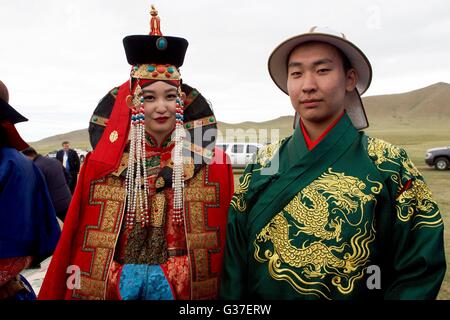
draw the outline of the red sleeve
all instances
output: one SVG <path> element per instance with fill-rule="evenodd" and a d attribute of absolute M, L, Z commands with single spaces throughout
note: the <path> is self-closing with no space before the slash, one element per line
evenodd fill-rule
<path fill-rule="evenodd" d="M 85 160 L 85 165 L 82 166 L 77 185 L 65 219 L 64 225 L 62 230 L 62 234 L 52 258 L 41 288 L 38 297 L 39 300 L 61 300 L 65 299 L 66 291 L 67 290 L 66 283 L 68 275 L 67 272 L 67 267 L 69 266 L 73 244 L 73 240 L 78 231 L 80 211 L 82 201 L 82 197 L 85 181 L 85 169 L 89 161 L 90 155 L 89 153 Z"/>
<path fill-rule="evenodd" d="M 234 192 L 234 178 L 232 168 L 230 164 L 231 162 L 227 154 L 219 148 L 215 148 L 215 158 L 209 166 L 209 181 L 218 185 L 219 187 L 219 200 L 220 198 L 219 206 L 214 208 L 208 208 L 208 220 L 210 224 L 219 228 L 219 251 L 211 256 L 211 271 L 219 275 L 219 279 L 222 272 L 223 252 L 225 247 L 226 227 L 229 206 Z"/>

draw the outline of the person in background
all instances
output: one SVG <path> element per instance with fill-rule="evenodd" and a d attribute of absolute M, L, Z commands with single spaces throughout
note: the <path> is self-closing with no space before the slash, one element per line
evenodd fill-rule
<path fill-rule="evenodd" d="M 69 180 L 68 182 L 69 188 L 72 194 L 73 194 L 77 183 L 79 170 L 80 170 L 80 159 L 77 152 L 69 147 L 71 146 L 67 140 L 61 143 L 63 148 L 57 152 L 56 159 L 60 161 L 65 169 L 69 176 Z"/>
<path fill-rule="evenodd" d="M 63 223 L 72 197 L 72 195 L 66 181 L 64 173 L 64 169 L 60 162 L 55 159 L 44 157 L 36 152 L 36 151 L 33 147 L 29 147 L 21 152 L 33 161 L 36 166 L 40 169 L 44 176 L 51 196 L 52 202 L 56 212 L 56 215 Z"/>
<path fill-rule="evenodd" d="M 60 230 L 44 177 L 36 165 L 19 152 L 29 146 L 21 137 L 13 124 L 28 120 L 17 112 L 9 103 L 8 89 L 0 80 L 0 299 L 32 300 L 36 298 L 32 287 L 20 272 L 31 264 L 38 264 L 53 253 L 60 236 Z"/>

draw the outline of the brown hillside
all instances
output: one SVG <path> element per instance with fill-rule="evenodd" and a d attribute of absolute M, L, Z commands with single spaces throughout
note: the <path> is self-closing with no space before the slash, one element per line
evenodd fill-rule
<path fill-rule="evenodd" d="M 371 125 L 378 126 L 385 125 L 386 121 L 390 125 L 398 122 L 401 124 L 418 124 L 423 122 L 428 123 L 450 124 L 450 84 L 444 83 L 438 83 L 424 88 L 401 94 L 385 95 L 367 97 L 363 99 L 368 118 Z"/>

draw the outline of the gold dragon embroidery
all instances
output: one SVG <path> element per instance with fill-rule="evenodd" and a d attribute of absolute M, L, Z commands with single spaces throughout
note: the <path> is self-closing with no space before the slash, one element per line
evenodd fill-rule
<path fill-rule="evenodd" d="M 273 143 L 261 148 L 258 152 L 256 157 L 256 161 L 261 167 L 265 167 L 270 162 L 281 146 L 287 138 L 286 138 Z"/>
<path fill-rule="evenodd" d="M 236 189 L 230 204 L 231 207 L 235 210 L 242 213 L 246 211 L 247 207 L 245 200 L 245 195 L 248 190 L 251 180 L 252 172 L 261 170 L 268 166 L 270 162 L 274 157 L 278 151 L 280 147 L 284 142 L 288 138 L 285 138 L 276 142 L 263 147 L 258 150 L 255 163 L 260 165 L 260 168 L 254 169 L 250 172 L 245 173 L 242 177 L 239 185 Z"/>
<path fill-rule="evenodd" d="M 343 175 L 343 173 L 337 173 L 329 169 L 329 173 L 325 173 L 318 179 L 302 190 L 284 209 L 299 223 L 304 226 L 298 229 L 304 233 L 326 240 L 335 239 L 338 243 L 340 239 L 342 220 L 338 216 L 329 223 L 329 199 L 337 206 L 332 212 L 339 210 L 344 213 L 344 217 L 349 224 L 353 226 L 359 225 L 362 219 L 363 207 L 367 202 L 375 199 L 373 194 L 366 195 L 362 190 L 366 189 L 366 184 L 357 178 Z M 351 222 L 346 215 L 353 213 L 359 206 L 361 208 L 359 222 L 355 223 Z M 383 186 L 378 182 L 378 187 L 374 187 L 374 191 L 378 194 Z M 360 199 L 359 203 L 345 195 L 351 195 Z M 334 231 L 329 231 L 324 228 L 327 226 Z M 312 203 L 311 207 L 305 204 Z M 322 190 L 322 193 L 317 190 Z"/>
<path fill-rule="evenodd" d="M 366 221 L 363 228 L 364 204 L 370 201 L 375 201 L 374 194 L 380 193 L 383 184 L 367 179 L 375 185 L 370 188 L 371 193 L 365 194 L 366 184 L 358 178 L 335 172 L 330 169 L 305 188 L 279 213 L 268 223 L 258 235 L 254 243 L 255 249 L 254 258 L 260 262 L 268 262 L 269 272 L 274 279 L 288 281 L 296 291 L 306 294 L 311 294 L 328 298 L 327 292 L 332 291 L 325 284 L 314 279 L 323 279 L 327 274 L 332 276 L 331 282 L 341 293 L 346 294 L 352 291 L 356 280 L 361 279 L 364 274 L 364 267 L 369 260 L 370 253 L 369 244 L 375 240 L 374 225 Z M 356 232 L 351 238 L 349 243 L 345 242 L 340 245 L 327 245 L 324 241 L 333 239 L 337 243 L 341 241 L 341 225 L 346 222 L 355 228 Z M 296 237 L 301 233 L 314 236 L 319 239 L 310 243 L 308 239 L 299 247 L 292 244 L 291 227 L 298 231 L 292 235 Z M 260 256 L 260 244 L 270 241 L 273 245 L 273 250 L 266 250 L 263 257 Z M 351 222 L 348 216 L 355 214 L 359 210 L 358 222 Z M 330 222 L 330 212 L 337 216 Z M 294 218 L 291 222 L 284 216 L 283 210 L 288 217 Z M 296 272 L 292 268 L 301 269 L 300 273 Z M 352 252 L 344 252 L 346 248 L 350 248 Z M 330 211 L 330 204 L 334 204 L 334 208 Z M 289 266 L 282 268 L 282 264 Z M 338 213 L 344 218 L 341 220 Z"/>
<path fill-rule="evenodd" d="M 435 202 L 432 199 L 432 194 L 430 189 L 423 179 L 421 174 L 408 157 L 405 151 L 382 140 L 368 137 L 368 154 L 373 159 L 375 164 L 380 171 L 391 173 L 391 178 L 398 186 L 398 190 L 402 192 L 397 197 L 396 211 L 398 219 L 403 222 L 408 222 L 413 218 L 415 221 L 412 229 L 427 227 L 437 227 L 442 225 L 443 221 Z M 405 183 L 409 180 L 413 181 L 408 189 L 404 189 Z M 402 177 L 400 176 L 402 171 L 404 172 Z"/>
<path fill-rule="evenodd" d="M 404 191 L 397 199 L 396 212 L 397 210 L 397 217 L 403 222 L 408 222 L 411 218 L 415 219 L 413 230 L 419 227 L 434 227 L 442 225 L 443 221 L 440 215 L 440 211 L 435 209 L 435 203 L 432 199 L 432 194 L 430 188 L 421 180 L 414 180 L 410 188 Z M 435 218 L 439 218 L 436 221 Z M 426 219 L 424 221 L 420 219 Z"/>
<path fill-rule="evenodd" d="M 239 185 L 236 189 L 230 204 L 233 208 L 235 210 L 242 213 L 246 211 L 247 206 L 245 200 L 245 194 L 247 191 L 250 183 L 251 177 L 251 173 L 247 173 L 245 174 L 244 174 L 241 181 Z"/>
<path fill-rule="evenodd" d="M 319 240 L 307 245 L 303 244 L 301 249 L 292 245 L 289 235 L 289 229 L 292 225 L 288 224 L 287 220 L 280 212 L 259 234 L 255 243 L 255 259 L 260 262 L 268 262 L 269 272 L 274 279 L 288 281 L 299 293 L 308 293 L 330 299 L 327 294 L 330 290 L 323 282 L 309 280 L 315 278 L 323 279 L 328 274 L 333 276 L 331 282 L 341 293 L 346 294 L 352 291 L 356 280 L 361 279 L 364 274 L 363 266 L 367 264 L 370 253 L 368 246 L 375 238 L 375 233 L 373 229 L 369 231 L 358 228 L 358 232 L 351 238 L 350 244 L 344 243 L 340 246 L 328 246 Z M 273 251 L 265 250 L 264 259 L 260 257 L 258 242 L 265 242 L 272 241 L 274 249 Z M 282 263 L 295 268 L 302 268 L 303 277 L 290 268 L 281 268 Z M 353 253 L 345 252 L 342 259 L 335 254 L 342 253 L 347 246 L 353 247 Z M 315 286 L 322 289 L 314 288 Z"/>

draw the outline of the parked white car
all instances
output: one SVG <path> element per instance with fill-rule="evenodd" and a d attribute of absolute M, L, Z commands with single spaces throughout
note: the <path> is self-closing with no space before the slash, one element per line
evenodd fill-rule
<path fill-rule="evenodd" d="M 244 168 L 247 164 L 252 163 L 257 152 L 263 145 L 258 143 L 241 143 L 237 142 L 229 143 L 221 142 L 223 143 L 216 143 L 216 147 L 218 147 L 225 151 L 229 155 L 231 162 L 232 166 L 236 168 Z"/>

